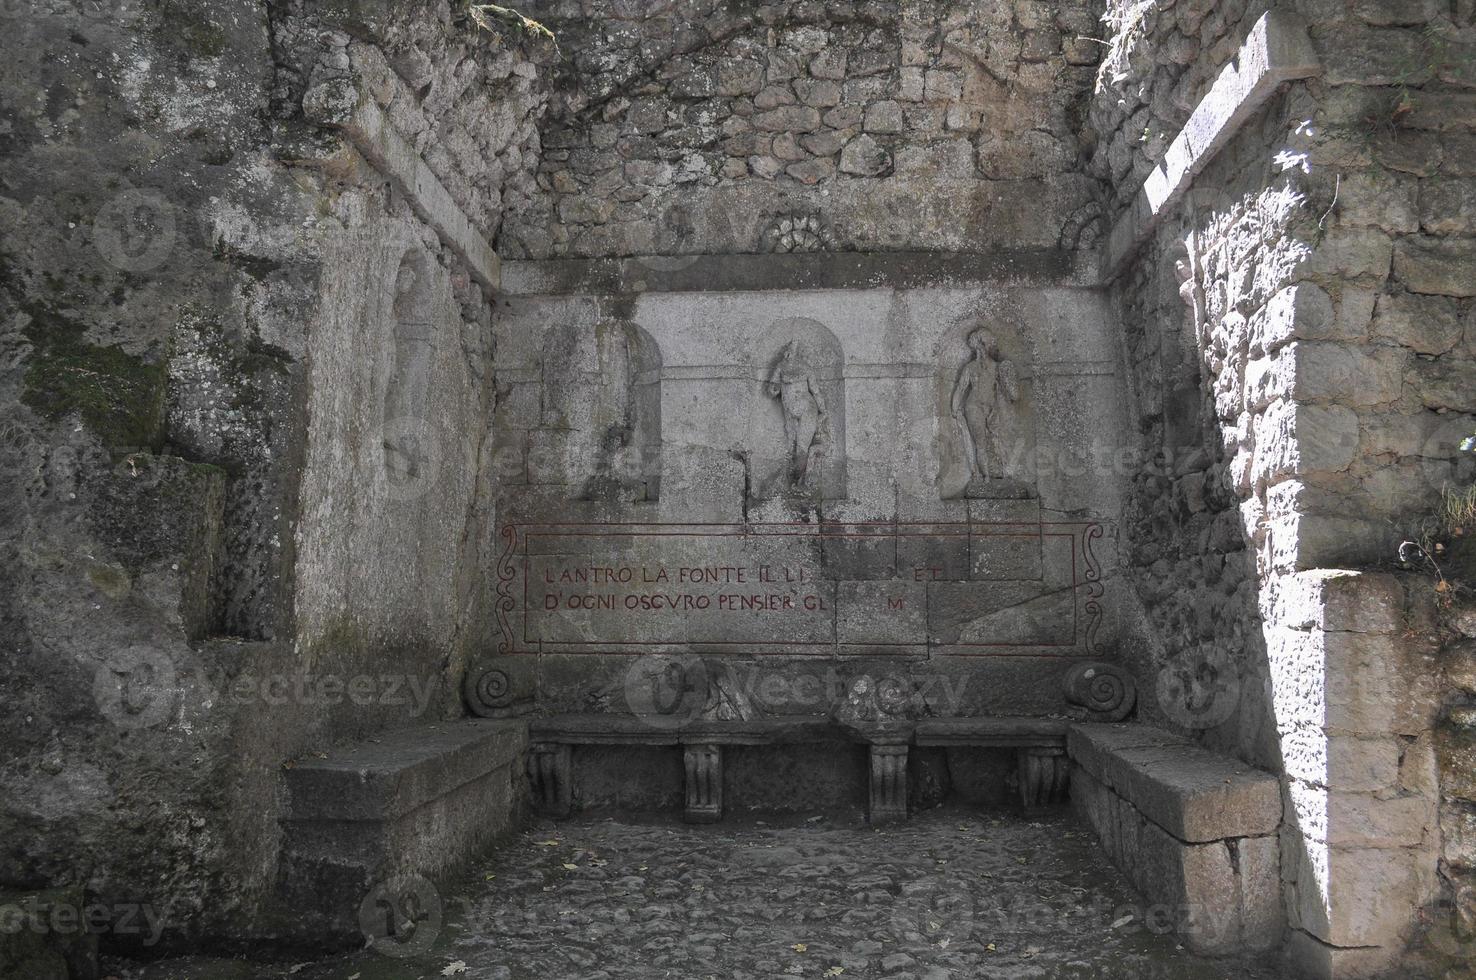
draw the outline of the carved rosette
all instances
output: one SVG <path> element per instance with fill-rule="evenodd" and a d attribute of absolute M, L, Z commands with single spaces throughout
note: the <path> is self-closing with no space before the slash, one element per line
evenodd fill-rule
<path fill-rule="evenodd" d="M 1136 683 L 1130 674 L 1116 665 L 1096 661 L 1080 663 L 1068 670 L 1063 679 L 1064 696 L 1068 703 L 1079 708 L 1087 720 L 1102 722 L 1119 722 L 1131 713 L 1136 703 Z"/>

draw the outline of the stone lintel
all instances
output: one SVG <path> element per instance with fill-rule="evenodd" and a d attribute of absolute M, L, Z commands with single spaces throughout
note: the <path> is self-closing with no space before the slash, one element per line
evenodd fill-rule
<path fill-rule="evenodd" d="M 1119 218 L 1104 243 L 1103 279 L 1115 280 L 1144 241 L 1150 237 L 1162 215 L 1175 205 L 1197 176 L 1249 118 L 1263 106 L 1282 83 L 1315 75 L 1322 71 L 1302 21 L 1291 13 L 1274 9 L 1257 20 L 1233 61 L 1225 66 L 1165 154 L 1163 161 L 1150 173 L 1127 211 Z"/>
<path fill-rule="evenodd" d="M 1278 778 L 1226 756 L 1211 752 L 1168 732 L 1142 725 L 1074 724 L 1067 738 L 1070 755 L 1079 767 L 1129 803 L 1160 828 L 1181 841 L 1202 843 L 1233 838 L 1275 834 L 1282 818 L 1282 800 Z"/>
<path fill-rule="evenodd" d="M 501 290 L 500 260 L 490 243 L 485 239 L 411 144 L 401 135 L 374 99 L 345 80 L 336 80 L 313 89 L 304 97 L 304 110 L 313 120 L 343 133 L 359 153 L 402 192 L 416 214 L 436 232 L 445 246 L 455 253 L 483 289 L 491 293 Z"/>

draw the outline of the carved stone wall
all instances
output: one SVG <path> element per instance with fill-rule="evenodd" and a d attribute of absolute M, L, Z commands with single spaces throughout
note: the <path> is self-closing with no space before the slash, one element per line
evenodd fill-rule
<path fill-rule="evenodd" d="M 504 527 L 502 651 L 537 663 L 542 710 L 641 712 L 620 680 L 644 656 L 699 656 L 803 690 L 829 671 L 875 662 L 917 678 L 959 677 L 958 698 L 929 710 L 951 715 L 1063 712 L 1062 674 L 1076 659 L 1113 650 L 1116 480 L 1104 447 L 1115 444 L 1120 395 L 1103 298 L 1087 290 L 950 279 L 907 288 L 685 289 L 631 293 L 629 280 L 549 289 L 540 264 L 512 263 L 497 332 L 499 399 L 494 423 L 498 521 Z M 958 427 L 950 405 L 970 337 L 986 323 L 1017 377 L 1011 431 L 999 433 L 1014 478 L 974 480 L 969 494 L 944 492 L 957 463 Z M 660 498 L 585 492 L 633 374 L 609 352 L 634 335 L 658 352 L 659 442 L 644 453 L 660 483 Z M 808 703 L 760 709 L 824 714 L 827 704 Z M 776 272 L 793 256 L 765 257 Z M 650 276 L 644 265 L 622 275 Z"/>

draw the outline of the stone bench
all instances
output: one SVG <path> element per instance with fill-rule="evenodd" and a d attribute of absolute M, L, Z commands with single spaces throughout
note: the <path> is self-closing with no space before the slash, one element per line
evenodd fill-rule
<path fill-rule="evenodd" d="M 1098 835 L 1105 852 L 1196 952 L 1212 955 L 1271 948 L 1280 941 L 1285 922 L 1280 883 L 1278 831 L 1283 812 L 1278 778 L 1232 758 L 1209 751 L 1181 737 L 1148 726 L 1119 724 L 1073 724 L 1068 737 L 1073 807 Z"/>
<path fill-rule="evenodd" d="M 288 803 L 279 873 L 279 894 L 303 933 L 338 941 L 363 943 L 356 915 L 360 902 L 377 883 L 411 874 L 439 880 L 516 826 L 523 801 L 519 764 L 526 746 L 526 727 L 519 721 L 466 719 L 389 732 L 368 741 L 295 762 L 285 773 Z"/>
<path fill-rule="evenodd" d="M 1022 802 L 1029 808 L 1064 801 L 1067 771 L 1065 756 L 1068 721 L 1057 719 L 1014 717 L 926 719 L 915 722 L 887 722 L 873 727 L 840 725 L 825 717 L 810 716 L 658 723 L 636 716 L 616 714 L 569 714 L 530 719 L 528 772 L 536 806 L 556 818 L 569 815 L 573 802 L 572 746 L 581 745 L 681 746 L 685 764 L 685 818 L 692 823 L 709 823 L 721 819 L 723 808 L 722 746 L 797 744 L 843 739 L 870 747 L 868 818 L 873 825 L 901 820 L 907 816 L 907 757 L 909 746 L 1016 748 L 1018 753 Z"/>

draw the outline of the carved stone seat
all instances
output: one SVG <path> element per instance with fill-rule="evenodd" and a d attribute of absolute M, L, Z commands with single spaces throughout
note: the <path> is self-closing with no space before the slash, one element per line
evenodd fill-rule
<path fill-rule="evenodd" d="M 870 822 L 877 824 L 906 819 L 908 746 L 1011 748 L 1017 750 L 1021 799 L 1027 809 L 1064 801 L 1068 768 L 1065 754 L 1068 720 L 1033 717 L 940 718 L 873 726 L 843 725 L 822 716 L 736 720 L 699 719 L 665 728 L 637 715 L 613 714 L 565 714 L 529 719 L 530 750 L 528 768 L 535 804 L 553 817 L 567 816 L 573 807 L 571 747 L 581 745 L 682 746 L 686 767 L 686 817 L 689 822 L 714 822 L 722 816 L 722 747 L 812 743 L 845 740 L 870 746 Z"/>

